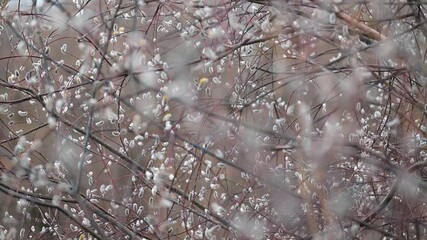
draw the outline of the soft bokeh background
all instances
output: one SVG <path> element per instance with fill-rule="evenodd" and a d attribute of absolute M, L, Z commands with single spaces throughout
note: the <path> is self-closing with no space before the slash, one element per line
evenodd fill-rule
<path fill-rule="evenodd" d="M 399 239 L 422 239 L 425 234 L 425 105 L 425 58 L 424 7 L 419 1 L 372 1 L 368 2 L 318 1 L 141 1 L 12 1 L 2 7 L 0 41 L 0 148 L 2 207 L 1 238 L 101 238 L 244 239 L 377 239 L 384 237 Z"/>

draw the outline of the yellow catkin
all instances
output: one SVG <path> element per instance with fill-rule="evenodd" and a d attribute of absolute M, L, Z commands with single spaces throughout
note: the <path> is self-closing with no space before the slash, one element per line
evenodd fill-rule
<path fill-rule="evenodd" d="M 207 83 L 208 82 L 208 78 L 204 77 L 202 77 L 199 81 L 199 85 L 201 86 Z"/>

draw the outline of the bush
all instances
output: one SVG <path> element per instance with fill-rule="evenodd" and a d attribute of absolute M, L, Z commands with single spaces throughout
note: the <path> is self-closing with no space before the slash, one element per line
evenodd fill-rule
<path fill-rule="evenodd" d="M 0 94 L 0 190 L 2 195 L 0 239 L 312 239 L 424 239 L 426 235 L 426 142 L 427 77 L 426 62 L 427 12 L 422 1 L 360 1 L 190 0 L 119 0 L 97 1 L 6 0 L 1 3 Z"/>

